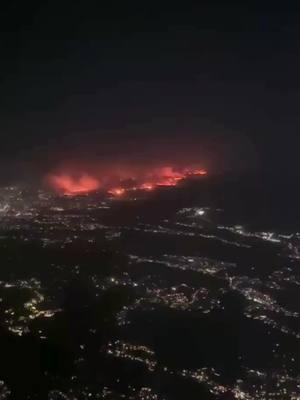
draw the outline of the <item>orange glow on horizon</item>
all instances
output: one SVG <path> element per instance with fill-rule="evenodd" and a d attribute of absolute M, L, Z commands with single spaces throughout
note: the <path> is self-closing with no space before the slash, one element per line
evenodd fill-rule
<path fill-rule="evenodd" d="M 48 185 L 58 193 L 69 196 L 74 196 L 87 193 L 101 189 L 115 197 L 121 197 L 128 192 L 136 190 L 140 190 L 151 191 L 158 187 L 167 186 L 175 186 L 185 179 L 194 176 L 202 176 L 207 175 L 206 169 L 192 168 L 177 169 L 169 166 L 154 168 L 131 168 L 127 167 L 121 168 L 107 168 L 101 173 L 91 175 L 86 173 L 80 175 L 67 173 L 50 174 L 47 178 Z M 100 180 L 97 176 L 101 176 Z"/>
<path fill-rule="evenodd" d="M 155 186 L 153 185 L 155 184 L 150 183 L 146 183 L 148 182 L 141 184 L 139 187 L 139 189 L 144 190 L 149 190 L 147 191 L 153 190 Z"/>
<path fill-rule="evenodd" d="M 88 193 L 96 190 L 100 188 L 100 182 L 95 178 L 86 174 L 82 175 L 77 179 L 68 174 L 64 174 L 60 175 L 51 175 L 48 180 L 50 184 L 56 191 L 65 195 L 71 196 Z"/>
<path fill-rule="evenodd" d="M 108 190 L 108 193 L 114 196 L 115 196 L 119 197 L 125 194 L 125 189 L 121 187 L 116 187 L 118 188 L 112 188 Z"/>
<path fill-rule="evenodd" d="M 202 176 L 207 175 L 207 171 L 204 169 L 201 169 L 193 171 L 193 174 L 196 175 L 204 175 Z"/>

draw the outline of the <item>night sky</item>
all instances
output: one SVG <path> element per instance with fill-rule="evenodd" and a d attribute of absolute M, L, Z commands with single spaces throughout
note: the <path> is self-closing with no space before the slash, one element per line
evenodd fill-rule
<path fill-rule="evenodd" d="M 0 149 L 1 177 L 28 177 L 41 174 L 65 160 L 95 160 L 127 158 L 146 159 L 177 158 L 181 159 L 202 158 L 211 170 L 275 169 L 278 174 L 293 173 L 299 169 L 300 122 L 299 107 L 300 80 L 299 13 L 297 9 L 254 6 L 246 3 L 232 6 L 227 2 L 194 5 L 156 4 L 152 2 L 109 2 L 103 7 L 101 2 L 86 1 L 64 2 L 50 1 L 20 2 L 12 0 L 1 6 L 0 123 L 1 145 Z"/>

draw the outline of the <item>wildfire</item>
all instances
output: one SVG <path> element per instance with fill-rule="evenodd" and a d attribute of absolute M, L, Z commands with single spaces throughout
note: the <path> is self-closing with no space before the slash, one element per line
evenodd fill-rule
<path fill-rule="evenodd" d="M 125 195 L 125 189 L 121 187 L 115 187 L 117 188 L 112 188 L 108 190 L 108 193 L 114 196 L 119 197 L 123 195 L 124 193 Z"/>
<path fill-rule="evenodd" d="M 203 169 L 198 169 L 200 170 L 196 170 L 191 173 L 194 175 L 203 175 L 201 176 L 207 175 L 207 171 Z"/>
<path fill-rule="evenodd" d="M 139 189 L 144 190 L 150 191 L 154 189 L 155 187 L 155 185 L 151 183 L 146 183 L 148 182 L 141 184 L 139 187 Z"/>
<path fill-rule="evenodd" d="M 106 170 L 101 173 L 91 175 L 86 173 L 79 175 L 73 175 L 69 173 L 54 174 L 48 176 L 47 183 L 58 193 L 69 196 L 84 194 L 101 189 L 105 191 L 112 196 L 117 197 L 122 197 L 128 192 L 138 190 L 151 191 L 158 187 L 165 186 L 176 186 L 183 180 L 189 177 L 196 176 L 203 176 L 207 174 L 207 170 L 196 168 L 175 169 L 169 166 L 164 166 L 166 167 L 133 169 L 128 168 L 124 169 L 114 169 Z M 97 178 L 101 175 L 101 180 Z"/>
<path fill-rule="evenodd" d="M 57 191 L 69 196 L 86 193 L 100 189 L 100 184 L 99 180 L 91 176 L 84 174 L 77 178 L 75 178 L 70 175 L 66 174 L 60 175 L 51 175 L 49 178 L 49 182 L 52 187 Z"/>
<path fill-rule="evenodd" d="M 176 186 L 178 182 L 185 178 L 187 176 L 182 172 L 176 171 L 171 167 L 162 167 L 157 171 L 155 175 L 156 181 L 156 186 Z"/>

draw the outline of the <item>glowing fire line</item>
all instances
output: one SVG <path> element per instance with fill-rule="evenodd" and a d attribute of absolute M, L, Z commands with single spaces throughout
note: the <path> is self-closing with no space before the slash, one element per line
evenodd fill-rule
<path fill-rule="evenodd" d="M 126 185 L 122 184 L 124 174 L 112 171 L 111 174 L 106 174 L 105 179 L 102 181 L 98 178 L 85 173 L 78 176 L 74 176 L 68 173 L 56 174 L 48 175 L 47 182 L 57 193 L 69 196 L 74 196 L 84 194 L 102 189 L 112 196 L 117 197 L 121 197 L 127 192 L 137 190 L 151 191 L 160 186 L 175 186 L 184 179 L 194 176 L 203 176 L 207 174 L 206 169 L 198 169 L 186 168 L 181 171 L 174 170 L 172 167 L 163 167 L 145 171 L 134 177 L 134 173 L 131 173 L 131 185 Z M 112 182 L 118 181 L 120 185 L 116 186 L 112 185 Z"/>

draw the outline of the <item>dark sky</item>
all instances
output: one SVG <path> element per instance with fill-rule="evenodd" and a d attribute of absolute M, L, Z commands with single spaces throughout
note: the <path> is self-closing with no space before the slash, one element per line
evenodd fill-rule
<path fill-rule="evenodd" d="M 226 1 L 191 6 L 186 2 L 177 6 L 168 2 L 109 2 L 103 6 L 101 1 L 51 1 L 21 2 L 12 0 L 1 6 L 0 127 L 1 142 L 0 153 L 2 174 L 12 176 L 25 171 L 24 165 L 32 170 L 47 170 L 64 159 L 72 158 L 97 160 L 106 157 L 154 157 L 159 158 L 173 154 L 177 157 L 203 157 L 206 163 L 223 168 L 226 163 L 232 168 L 257 167 L 262 169 L 278 167 L 278 171 L 299 170 L 300 121 L 299 106 L 300 82 L 300 11 L 283 6 L 279 8 L 256 6 L 242 2 L 238 6 Z"/>

